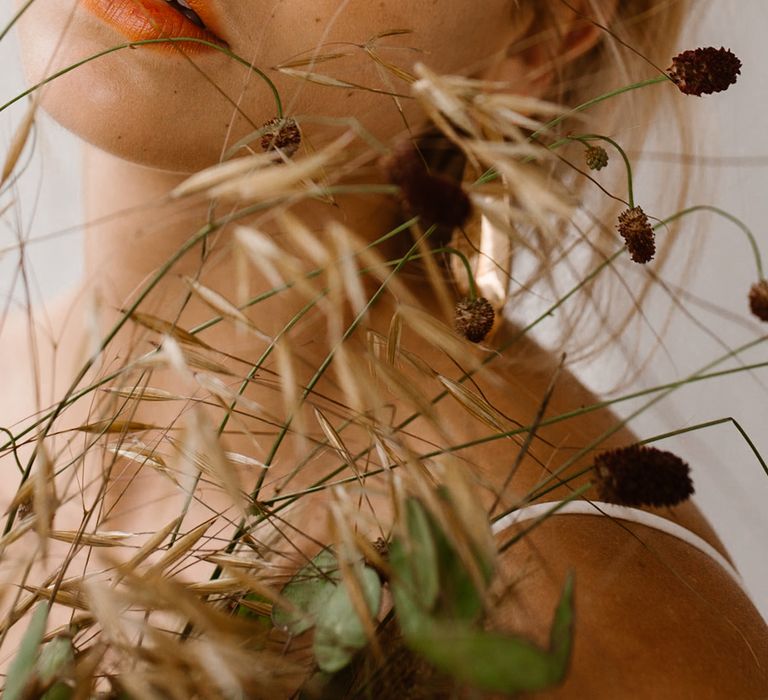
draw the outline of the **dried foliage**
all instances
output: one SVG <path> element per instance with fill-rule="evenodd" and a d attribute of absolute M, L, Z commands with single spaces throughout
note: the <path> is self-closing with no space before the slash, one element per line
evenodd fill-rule
<path fill-rule="evenodd" d="M 560 145 L 556 125 L 581 126 L 561 105 L 510 92 L 506 86 L 461 76 L 441 75 L 418 63 L 412 74 L 387 57 L 382 40 L 409 36 L 397 29 L 358 45 L 328 47 L 277 66 L 280 74 L 332 88 L 366 90 L 402 100 L 398 90 L 362 85 L 332 75 L 335 61 L 362 54 L 419 103 L 431 127 L 469 165 L 463 182 L 432 171 L 413 142 L 372 145 L 361 129 L 346 123 L 325 142 L 307 140 L 294 117 L 279 116 L 250 136 L 262 149 L 191 174 L 169 197 L 182 208 L 205 203 L 210 216 L 187 249 L 201 253 L 201 269 L 175 276 L 177 257 L 125 308 L 68 390 L 2 433 L 2 458 L 19 473 L 0 542 L 4 590 L 0 643 L 6 657 L 14 657 L 4 689 L 7 697 L 276 698 L 303 691 L 327 697 L 357 697 L 374 687 L 376 697 L 432 697 L 465 687 L 504 693 L 545 689 L 562 681 L 572 652 L 573 580 L 565 579 L 544 647 L 522 636 L 485 629 L 494 607 L 497 548 L 490 527 L 489 502 L 514 510 L 538 495 L 539 480 L 512 482 L 521 463 L 563 487 L 592 444 L 575 459 L 538 432 L 548 400 L 510 417 L 503 397 L 523 335 L 509 332 L 491 346 L 491 331 L 505 324 L 497 305 L 478 295 L 459 299 L 442 255 L 458 258 L 465 276 L 483 292 L 477 261 L 490 249 L 472 249 L 472 217 L 479 218 L 504 242 L 496 250 L 518 250 L 550 270 L 573 249 L 560 235 L 575 218 L 575 190 L 552 174 Z M 600 495 L 634 505 L 673 505 L 691 494 L 686 465 L 668 453 L 637 447 L 601 454 L 594 469 Z M 386 197 L 409 214 L 371 242 L 342 220 L 312 219 L 300 207 L 347 195 Z M 650 262 L 655 250 L 653 227 L 640 206 L 623 212 L 618 228 L 635 262 Z M 221 234 L 240 272 L 236 293 L 225 294 L 203 281 L 209 245 Z M 711 91 L 683 53 L 670 74 L 681 88 Z M 4 164 L 2 182 L 14 172 L 34 119 L 30 108 Z M 183 294 L 181 306 L 153 304 L 152 286 L 171 280 Z M 500 464 L 488 465 L 473 447 L 502 444 Z M 605 148 L 590 146 L 586 164 L 596 172 L 608 163 Z M 764 280 L 751 290 L 752 311 L 765 320 Z M 583 238 L 607 260 L 604 233 L 598 225 Z M 383 150 L 389 185 L 369 181 Z M 453 239 L 434 244 L 435 227 L 448 228 Z M 184 312 L 193 300 L 200 311 L 193 321 Z M 587 276 L 574 289 L 590 296 Z M 503 267 L 503 286 L 517 284 Z M 576 418 L 565 411 L 550 423 Z M 557 297 L 545 318 L 567 299 Z"/>

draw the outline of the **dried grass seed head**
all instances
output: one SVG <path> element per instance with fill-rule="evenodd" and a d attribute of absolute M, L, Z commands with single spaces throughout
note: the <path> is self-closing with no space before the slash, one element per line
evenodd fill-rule
<path fill-rule="evenodd" d="M 729 50 L 724 48 L 706 47 L 682 52 L 672 59 L 672 64 L 666 73 L 684 94 L 699 96 L 724 91 L 731 85 L 736 83 L 742 64 L 740 60 Z"/>
<path fill-rule="evenodd" d="M 293 156 L 299 148 L 302 139 L 301 132 L 297 123 L 293 118 L 274 118 L 263 125 L 264 132 L 260 140 L 260 144 L 263 151 L 267 152 L 277 150 L 287 157 Z"/>
<path fill-rule="evenodd" d="M 764 322 L 768 322 L 768 279 L 763 279 L 752 285 L 749 294 L 749 302 L 751 313 Z"/>
<path fill-rule="evenodd" d="M 588 168 L 594 171 L 599 171 L 608 165 L 609 157 L 606 149 L 601 146 L 591 145 L 587 147 L 585 154 L 585 161 Z"/>
<path fill-rule="evenodd" d="M 652 260 L 655 254 L 655 238 L 653 229 L 647 216 L 641 207 L 637 206 L 625 210 L 620 214 L 618 222 L 618 230 L 623 239 L 633 261 L 640 264 L 644 264 Z"/>
<path fill-rule="evenodd" d="M 456 331 L 470 341 L 476 343 L 482 342 L 488 335 L 493 327 L 495 320 L 495 310 L 487 299 L 480 297 L 473 300 L 465 298 L 458 301 L 455 308 L 454 325 Z"/>
<path fill-rule="evenodd" d="M 688 464 L 673 453 L 646 446 L 632 445 L 601 453 L 595 460 L 596 485 L 600 499 L 612 503 L 628 506 L 651 506 L 655 507 L 674 506 L 687 500 L 693 494 L 694 489 Z"/>

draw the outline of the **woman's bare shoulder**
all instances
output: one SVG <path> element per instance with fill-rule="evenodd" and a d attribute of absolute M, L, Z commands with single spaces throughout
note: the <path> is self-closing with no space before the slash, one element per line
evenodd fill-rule
<path fill-rule="evenodd" d="M 682 540 L 647 527 L 583 515 L 554 516 L 520 541 L 519 545 L 501 559 L 501 578 L 513 581 L 495 607 L 494 623 L 507 630 L 521 630 L 546 645 L 546 632 L 563 583 L 569 572 L 575 575 L 575 621 L 572 665 L 564 685 L 541 696 L 549 698 L 570 697 L 659 699 L 689 697 L 718 699 L 728 697 L 755 699 L 768 697 L 768 628 L 745 592 L 720 564 Z"/>
<path fill-rule="evenodd" d="M 596 515 L 553 515 L 500 555 L 499 578 L 504 594 L 494 608 L 493 624 L 530 635 L 546 645 L 550 617 L 569 571 L 576 574 L 576 616 L 573 664 L 565 686 L 544 697 L 644 698 L 719 697 L 768 698 L 768 627 L 742 588 L 717 561 L 682 540 L 651 527 L 602 516 Z M 499 365 L 495 378 L 482 389 L 486 398 L 499 411 L 519 420 L 523 428 L 532 426 L 544 404 L 543 422 L 552 421 L 538 430 L 518 475 L 527 483 L 540 483 L 581 452 L 585 451 L 559 479 L 583 470 L 587 473 L 543 497 L 544 502 L 567 498 L 594 477 L 588 469 L 598 451 L 634 443 L 638 438 L 572 374 L 559 368 L 559 359 L 525 338 Z M 687 528 L 727 556 L 714 530 L 692 501 L 673 508 L 645 509 Z M 502 470 L 515 462 L 514 451 L 520 448 L 508 441 L 496 441 L 474 458 Z M 500 535 L 500 545 L 514 536 L 514 528 Z M 583 497 L 598 498 L 591 489 Z M 560 422 L 557 416 L 573 416 Z"/>

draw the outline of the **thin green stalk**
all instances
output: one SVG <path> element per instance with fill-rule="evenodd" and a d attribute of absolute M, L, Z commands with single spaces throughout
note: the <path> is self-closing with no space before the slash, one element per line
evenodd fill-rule
<path fill-rule="evenodd" d="M 101 342 L 95 353 L 87 360 L 72 382 L 62 398 L 46 418 L 44 426 L 38 438 L 38 443 L 29 459 L 21 479 L 20 486 L 28 479 L 39 450 L 38 444 L 47 436 L 55 421 L 67 405 L 71 396 L 76 390 L 78 385 L 92 367 L 99 356 L 106 348 L 148 295 L 175 264 L 179 260 L 190 250 L 214 231 L 216 227 L 211 224 L 207 224 L 191 237 L 159 268 L 135 300 L 126 310 Z M 7 534 L 13 527 L 18 508 L 14 507 L 9 513 L 3 534 Z"/>
<path fill-rule="evenodd" d="M 576 137 L 568 137 L 568 141 L 587 141 L 600 140 L 610 144 L 615 148 L 622 158 L 625 164 L 628 184 L 628 203 L 630 208 L 634 208 L 635 204 L 634 201 L 633 174 L 632 167 L 628 157 L 625 151 L 616 141 L 609 137 L 597 134 L 589 134 Z"/>
<path fill-rule="evenodd" d="M 470 300 L 475 301 L 478 297 L 478 291 L 473 273 L 469 261 L 464 253 L 455 248 L 448 246 L 443 247 L 432 249 L 432 253 L 443 253 L 456 255 L 462 263 L 466 271 L 468 282 Z M 417 259 L 422 256 L 418 255 L 412 257 L 413 260 Z"/>
<path fill-rule="evenodd" d="M 361 252 L 374 248 L 380 245 L 403 232 L 409 230 L 417 220 L 416 216 L 391 230 L 364 247 Z M 251 299 L 245 304 L 238 308 L 242 311 L 291 288 L 295 285 L 291 282 L 269 290 Z M 190 329 L 190 333 L 195 335 L 211 327 L 224 320 L 224 316 L 216 316 Z M 317 268 L 305 274 L 304 280 L 309 280 L 313 279 L 322 274 L 324 270 L 323 268 Z"/>
<path fill-rule="evenodd" d="M 662 384 L 613 399 L 597 402 L 588 406 L 544 419 L 540 422 L 539 427 L 546 427 L 610 407 L 619 403 L 661 392 L 678 389 L 693 383 L 768 367 L 768 361 L 709 373 L 705 373 L 683 380 Z M 515 428 L 509 431 L 494 433 L 446 448 L 420 454 L 417 459 L 426 460 L 450 453 L 454 453 L 493 442 L 497 440 L 509 438 L 528 433 L 532 430 L 532 425 Z M 262 502 L 262 505 L 271 506 L 279 502 L 288 500 L 292 503 L 298 497 L 328 488 L 356 482 L 356 476 L 328 483 L 330 479 L 339 474 L 347 465 L 344 465 L 306 489 L 296 492 L 280 495 Z M 368 472 L 366 476 L 375 476 L 390 470 L 390 466 Z M 358 459 L 365 455 L 364 451 L 354 457 Z M 590 467 L 576 475 L 580 475 L 589 471 Z M 734 353 L 741 352 L 744 348 L 739 348 Z M 768 340 L 768 335 L 761 339 Z M 537 498 L 543 494 L 537 493 Z M 556 488 L 560 483 L 551 488 Z"/>
<path fill-rule="evenodd" d="M 559 479 L 554 483 L 544 488 L 529 493 L 515 509 L 516 509 L 528 503 L 533 503 L 559 488 L 567 485 L 573 481 L 584 476 L 594 470 L 594 463 L 573 473 L 562 479 Z M 590 487 L 593 485 L 590 482 Z"/>
<path fill-rule="evenodd" d="M 390 280 L 398 273 L 416 251 L 421 241 L 431 235 L 434 230 L 434 226 L 429 228 L 419 240 L 415 242 L 408 252 L 399 262 L 368 301 L 365 306 L 350 324 L 339 342 L 327 355 L 303 391 L 300 400 L 300 404 L 304 402 L 320 379 L 334 357 L 336 348 L 342 343 L 346 341 L 357 328 L 370 306 L 374 304 L 387 288 Z M 274 459 L 278 449 L 285 437 L 294 416 L 289 416 L 275 441 L 264 465 L 268 468 Z M 231 554 L 239 541 L 248 531 L 245 521 L 241 521 L 225 551 Z M 251 495 L 252 502 L 256 503 L 268 469 L 264 469 L 259 477 Z M 222 567 L 217 565 L 211 577 L 212 581 L 221 575 Z"/>
<path fill-rule="evenodd" d="M 565 499 L 559 501 L 529 525 L 521 530 L 499 547 L 499 553 L 503 552 L 534 530 L 544 522 L 570 502 L 577 500 L 592 487 L 592 483 L 588 483 L 576 490 Z"/>
<path fill-rule="evenodd" d="M 425 232 L 393 269 L 347 328 L 338 342 L 329 352 L 321 363 L 304 389 L 299 400 L 299 408 L 310 395 L 332 361 L 339 346 L 348 340 L 350 336 L 354 333 L 372 305 L 374 305 L 387 288 L 390 280 L 395 277 L 408 261 L 418 248 L 419 241 L 429 238 L 436 227 L 432 226 Z M 284 439 L 293 420 L 292 415 L 287 418 L 284 426 L 278 435 L 265 461 L 267 468 L 271 465 Z M 251 495 L 253 502 L 258 500 L 260 490 L 266 475 L 266 469 L 260 475 L 255 488 Z"/>
<path fill-rule="evenodd" d="M 250 369 L 237 391 L 237 397 L 242 396 L 252 380 L 273 351 L 279 339 L 291 330 L 317 303 L 326 294 L 325 290 L 321 295 L 310 301 L 300 310 L 289 321 L 270 342 L 256 362 Z M 185 499 L 180 516 L 170 538 L 169 546 L 173 545 L 181 530 L 185 518 L 194 497 L 202 472 L 198 469 L 193 485 L 189 490 Z M 237 399 L 233 399 L 229 405 L 217 430 L 217 436 L 220 437 L 223 433 L 237 404 Z"/>
<path fill-rule="evenodd" d="M 732 416 L 705 422 L 679 429 L 638 441 L 636 444 L 644 445 L 714 426 L 730 423 L 734 425 L 745 441 L 768 477 L 768 466 L 754 443 L 740 424 Z M 594 469 L 594 463 L 547 487 L 530 494 L 523 500 L 528 503 L 534 502 L 555 490 L 587 474 Z"/>
<path fill-rule="evenodd" d="M 583 103 L 548 122 L 538 130 L 531 135 L 530 139 L 533 140 L 547 131 L 548 131 L 574 115 L 587 110 L 603 102 L 628 92 L 638 90 L 653 85 L 673 81 L 665 74 L 631 84 L 602 94 Z"/>
<path fill-rule="evenodd" d="M 32 4 L 35 0 L 27 0 L 19 9 L 9 22 L 3 29 L 0 33 L 0 41 L 2 41 L 6 36 L 11 29 Z"/>
<path fill-rule="evenodd" d="M 638 90 L 649 86 L 666 82 L 671 82 L 671 78 L 664 74 L 619 88 L 602 94 L 583 103 L 548 122 L 528 137 L 529 141 L 537 140 L 539 136 L 553 128 L 574 115 L 587 110 L 594 106 L 612 98 L 628 92 Z M 475 184 L 483 184 L 497 178 L 495 171 L 491 168 L 478 178 Z"/>
<path fill-rule="evenodd" d="M 88 57 L 57 72 L 32 86 L 1 106 L 0 113 L 12 105 L 46 84 L 92 61 L 120 50 L 127 49 L 133 49 L 143 46 L 166 43 L 194 43 L 210 47 L 217 50 L 241 64 L 258 75 L 265 83 L 273 94 L 278 118 L 283 118 L 283 105 L 278 91 L 274 83 L 263 71 L 233 52 L 228 48 L 216 43 L 200 39 L 184 37 L 171 38 L 150 39 L 125 43 L 111 47 Z"/>
<path fill-rule="evenodd" d="M 542 483 L 545 484 L 552 480 L 557 478 L 580 459 L 627 425 L 630 421 L 650 408 L 681 386 L 688 384 L 693 379 L 728 359 L 737 355 L 765 341 L 768 336 L 763 336 L 721 356 L 703 366 L 699 371 L 676 383 L 670 388 L 665 390 L 644 404 L 601 434 L 584 447 L 578 450 L 559 467 L 548 476 Z"/>
<path fill-rule="evenodd" d="M 117 378 L 123 372 L 122 368 L 111 373 L 94 383 L 61 399 L 64 403 L 63 409 L 92 392 Z M 269 202 L 246 208 L 234 215 L 228 215 L 211 223 L 213 230 L 218 230 L 226 225 L 271 206 Z M 414 217 L 388 232 L 366 246 L 366 250 L 374 247 L 409 229 L 417 219 Z M 283 286 L 271 289 L 253 298 L 239 309 L 243 310 L 293 287 L 293 283 L 288 283 Z M 15 441 L 28 434 L 49 420 L 57 408 L 53 408 L 38 419 L 19 432 L 15 437 Z M 190 330 L 193 336 L 215 325 L 224 320 L 224 316 L 216 316 Z M 306 274 L 306 280 L 319 276 L 323 271 L 320 267 Z M 0 453 L 6 450 L 15 443 L 11 434 L 11 439 L 0 446 Z"/>
<path fill-rule="evenodd" d="M 562 297 L 500 347 L 497 352 L 482 360 L 481 366 L 485 366 L 523 337 L 545 319 L 551 316 L 559 307 L 591 281 L 616 260 L 625 251 L 622 247 L 601 263 Z M 347 465 L 343 464 L 323 477 L 301 494 L 325 489 L 328 482 L 343 471 Z M 527 429 L 521 429 L 502 434 L 488 436 L 465 444 L 453 450 L 462 449 L 494 440 L 503 437 L 508 437 L 523 432 Z M 404 429 L 419 417 L 418 412 L 409 416 L 399 423 L 394 429 L 398 432 Z M 656 230 L 683 216 L 686 212 L 679 212 L 657 223 L 653 228 Z M 435 405 L 450 393 L 446 390 L 440 392 L 431 400 L 431 404 Z M 474 375 L 474 370 L 469 370 L 458 380 L 462 383 Z M 291 497 L 289 493 L 274 500 L 280 500 Z M 365 449 L 356 458 L 364 456 L 370 449 Z M 610 402 L 603 402 L 604 406 L 610 405 Z M 333 484 L 347 483 L 344 480 Z M 542 424 L 547 426 L 547 420 Z M 438 451 L 435 455 L 442 453 Z"/>
<path fill-rule="evenodd" d="M 678 219 L 691 213 L 702 211 L 706 211 L 714 213 L 728 220 L 737 226 L 746 236 L 750 244 L 755 261 L 757 271 L 758 279 L 764 279 L 765 275 L 760 250 L 756 238 L 751 230 L 742 220 L 726 211 L 711 205 L 695 205 L 682 210 L 675 215 L 665 220 L 664 225 L 668 224 Z"/>
<path fill-rule="evenodd" d="M 768 477 L 768 466 L 754 443 L 745 430 L 735 418 L 730 416 L 709 421 L 655 436 L 639 442 L 639 444 L 647 444 L 694 431 L 723 424 L 730 423 L 735 427 L 747 444 L 765 473 Z"/>

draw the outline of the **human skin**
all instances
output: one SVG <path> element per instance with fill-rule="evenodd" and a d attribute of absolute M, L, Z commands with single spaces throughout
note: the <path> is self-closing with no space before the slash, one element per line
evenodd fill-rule
<path fill-rule="evenodd" d="M 555 597 L 569 567 L 577 578 L 575 658 L 567 683 L 546 696 L 599 698 L 760 697 L 768 693 L 766 671 L 760 660 L 768 657 L 768 638 L 762 621 L 739 589 L 707 557 L 655 531 L 637 527 L 638 540 L 609 519 L 568 516 L 542 528 L 504 556 L 499 570 L 513 582 L 526 572 L 509 595 L 502 597 L 490 624 L 544 639 Z M 180 174 L 217 161 L 223 149 L 248 130 L 274 116 L 274 103 L 262 82 L 219 54 L 194 55 L 191 60 L 248 115 L 235 117 L 233 108 L 182 55 L 140 49 L 123 51 L 78 70 L 47 88 L 42 104 L 55 118 L 87 141 L 84 190 L 89 226 L 86 248 L 86 280 L 79 301 L 100 298 L 105 328 L 159 265 L 206 219 L 206 207 L 180 209 L 167 201 L 167 193 L 184 179 Z M 506 57 L 506 48 L 530 30 L 532 13 L 508 0 L 485 0 L 482 13 L 468 0 L 440 0 L 440 5 L 389 0 L 385 3 L 323 1 L 314 3 L 308 19 L 305 0 L 259 3 L 243 1 L 213 3 L 224 37 L 234 51 L 261 66 L 273 66 L 334 40 L 361 43 L 384 30 L 406 27 L 414 31 L 392 43 L 419 47 L 434 69 L 507 78 L 531 92 L 523 57 Z M 47 63 L 70 10 L 64 1 L 36 0 L 24 21 L 24 47 L 30 80 L 123 40 L 118 33 L 78 7 L 54 63 Z M 402 118 L 390 98 L 359 91 L 340 91 L 302 83 L 273 74 L 290 113 L 354 117 L 385 143 L 402 130 Z M 492 378 L 479 381 L 493 405 L 525 424 L 531 421 L 558 362 L 532 343 L 519 342 L 513 359 L 499 363 Z M 562 445 L 583 446 L 617 424 L 614 416 L 605 410 L 542 432 L 548 444 L 536 444 L 536 460 L 524 461 L 514 487 L 519 493 L 542 477 L 542 464 L 568 456 Z M 327 221 L 340 220 L 360 237 L 374 239 L 396 215 L 394 204 L 384 197 L 361 200 L 341 197 L 333 208 L 315 202 L 294 208 L 321 235 Z M 192 251 L 174 269 L 175 273 L 192 275 L 228 298 L 236 298 L 237 263 L 224 243 L 200 273 L 199 251 Z M 41 381 L 51 395 L 60 395 L 69 377 L 64 370 L 77 362 L 83 321 L 76 320 L 62 333 L 57 352 L 59 388 L 41 362 Z M 463 456 L 475 466 L 478 484 L 500 485 L 510 460 L 507 446 L 496 442 Z M 323 324 L 315 319 L 291 337 L 304 363 L 296 381 L 304 384 L 327 352 L 327 339 L 317 336 Z M 296 291 L 260 306 L 250 317 L 270 337 L 307 301 Z M 176 274 L 163 281 L 147 301 L 148 310 L 162 317 L 175 317 L 185 288 Z M 569 374 L 562 373 L 549 409 L 552 416 L 595 401 Z M 450 404 L 441 408 L 440 421 L 447 433 L 471 439 L 487 432 L 483 425 L 469 425 L 464 410 Z M 659 513 L 680 522 L 721 549 L 718 539 L 692 504 Z M 231 328 L 220 326 L 204 335 L 207 343 L 246 354 L 259 349 Z M 443 356 L 418 338 L 406 336 L 404 343 L 445 376 L 456 371 Z M 381 79 L 373 66 L 357 54 L 344 73 L 365 85 Z M 365 325 L 385 333 L 395 307 L 391 299 L 376 306 Z M 194 299 L 185 306 L 178 324 L 186 328 L 210 317 L 210 309 Z M 428 285 L 415 281 L 411 290 L 436 316 L 441 313 Z M 282 396 L 256 389 L 250 396 L 275 414 L 280 412 Z M 163 425 L 171 416 L 160 408 L 142 406 L 139 419 Z M 123 506 L 141 503 L 149 484 L 141 481 L 124 495 Z M 110 347 L 110 358 L 130 353 L 132 338 L 125 333 Z M 253 270 L 250 289 L 260 292 L 273 284 Z M 626 429 L 619 429 L 608 444 L 623 445 L 635 439 Z M 416 427 L 420 440 L 439 439 L 426 423 Z M 175 377 L 163 378 L 169 392 L 186 389 Z M 110 524 L 124 526 L 131 522 L 130 514 L 115 513 Z M 345 399 L 330 382 L 320 389 L 338 400 Z M 302 446 L 289 444 L 283 463 L 289 463 Z M 408 122 L 420 123 L 415 107 L 406 102 Z M 158 521 L 174 512 L 169 498 L 167 511 L 155 510 Z M 435 394 L 435 387 L 425 381 L 424 393 Z M 407 68 L 414 57 L 403 51 Z M 718 666 L 727 653 L 729 668 Z M 233 447 L 248 450 L 247 440 Z M 30 399 L 23 412 L 36 408 Z M 515 330 L 501 330 L 499 340 Z"/>
<path fill-rule="evenodd" d="M 57 120 L 98 147 L 141 164 L 186 172 L 217 162 L 224 148 L 276 115 L 274 102 L 266 85 L 246 68 L 218 52 L 199 54 L 178 46 L 161 50 L 124 50 L 81 68 L 47 88 L 43 104 Z M 409 1 L 316 0 L 309 9 L 305 0 L 198 2 L 233 52 L 260 68 L 270 68 L 315 51 L 350 51 L 351 57 L 333 62 L 332 75 L 380 89 L 389 87 L 376 63 L 349 43 L 364 44 L 383 31 L 406 28 L 411 33 L 379 41 L 382 56 L 408 70 L 416 60 L 426 59 L 432 67 L 445 72 L 482 71 L 497 63 L 507 47 L 524 34 L 533 17 L 530 11 L 507 0 L 484 0 L 482 12 L 464 0 L 419 3 L 418 12 Z M 33 81 L 127 39 L 124 34 L 92 15 L 82 4 L 67 0 L 36 0 L 21 23 L 28 78 Z M 403 130 L 403 119 L 394 100 L 359 90 L 334 90 L 300 82 L 271 70 L 289 114 L 344 118 L 353 115 L 382 141 Z M 415 114 L 412 101 L 404 99 L 406 118 Z M 397 80 L 392 87 L 407 94 L 407 84 Z"/>

